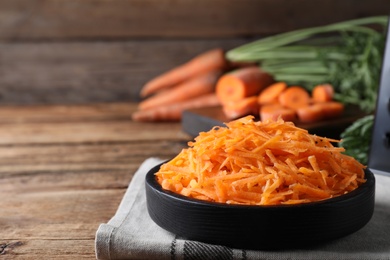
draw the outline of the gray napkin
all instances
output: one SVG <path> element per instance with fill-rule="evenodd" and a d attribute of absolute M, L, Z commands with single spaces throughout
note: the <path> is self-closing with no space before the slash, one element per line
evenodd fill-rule
<path fill-rule="evenodd" d="M 318 259 L 343 259 L 364 260 L 373 259 L 378 260 L 385 259 L 390 260 L 390 177 L 376 174 L 376 203 L 373 217 L 367 225 L 358 231 L 346 237 L 308 249 L 302 250 L 274 251 L 258 251 L 234 249 L 219 245 L 214 245 L 182 239 L 156 225 L 149 217 L 146 207 L 144 181 L 147 171 L 162 161 L 156 158 L 149 158 L 143 163 L 135 174 L 114 217 L 106 224 L 101 224 L 96 232 L 95 245 L 97 259 L 157 259 L 186 260 L 199 259 L 203 260 L 212 259 L 287 259 L 291 260 Z"/>

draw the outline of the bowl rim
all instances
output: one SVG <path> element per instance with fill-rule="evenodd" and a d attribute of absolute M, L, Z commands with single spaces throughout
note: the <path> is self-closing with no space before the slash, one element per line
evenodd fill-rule
<path fill-rule="evenodd" d="M 205 207 L 217 207 L 223 209 L 259 209 L 257 210 L 266 209 L 287 209 L 301 207 L 305 208 L 323 205 L 332 205 L 338 202 L 344 202 L 354 198 L 357 194 L 358 195 L 366 189 L 368 189 L 375 184 L 375 177 L 373 173 L 367 168 L 364 169 L 365 176 L 366 182 L 362 184 L 354 190 L 344 194 L 334 197 L 312 202 L 293 204 L 265 205 L 255 205 L 235 204 L 231 204 L 216 202 L 205 201 L 189 197 L 167 190 L 163 189 L 161 185 L 157 181 L 155 177 L 155 173 L 159 170 L 160 166 L 166 162 L 162 162 L 151 169 L 149 171 L 146 175 L 145 180 L 145 185 L 149 185 L 151 188 L 169 198 L 176 201 L 198 206 Z"/>

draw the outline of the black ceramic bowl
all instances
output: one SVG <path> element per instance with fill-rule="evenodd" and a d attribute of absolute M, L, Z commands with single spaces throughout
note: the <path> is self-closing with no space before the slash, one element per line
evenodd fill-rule
<path fill-rule="evenodd" d="M 375 178 L 371 171 L 366 170 L 365 174 L 367 181 L 355 190 L 347 194 L 318 202 L 294 205 L 256 206 L 235 205 L 207 202 L 190 198 L 162 189 L 161 185 L 157 182 L 154 174 L 159 170 L 160 164 L 148 172 L 146 178 L 146 187 L 147 209 L 152 220 L 162 228 L 175 234 L 182 238 L 237 248 L 258 250 L 263 249 L 276 249 L 299 248 L 328 241 L 348 235 L 360 229 L 369 222 L 373 214 L 375 194 Z"/>

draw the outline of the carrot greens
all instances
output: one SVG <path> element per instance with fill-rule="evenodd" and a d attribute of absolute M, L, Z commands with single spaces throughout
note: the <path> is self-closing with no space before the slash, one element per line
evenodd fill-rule
<path fill-rule="evenodd" d="M 332 84 L 335 88 L 334 98 L 346 104 L 353 104 L 358 106 L 366 112 L 372 112 L 375 108 L 378 85 L 379 85 L 380 70 L 385 42 L 385 32 L 388 16 L 375 16 L 336 23 L 328 25 L 297 30 L 268 37 L 234 48 L 226 53 L 227 59 L 231 61 L 246 62 L 257 62 L 263 70 L 268 72 L 274 76 L 276 81 L 284 81 L 290 85 L 298 84 L 310 90 L 316 85 L 326 83 Z"/>
<path fill-rule="evenodd" d="M 341 136 L 342 139 L 339 145 L 345 148 L 345 153 L 348 155 L 353 157 L 361 163 L 366 165 L 368 162 L 368 155 L 370 147 L 371 139 L 371 133 L 373 128 L 374 120 L 374 115 L 369 115 L 364 117 L 357 120 L 342 133 Z"/>

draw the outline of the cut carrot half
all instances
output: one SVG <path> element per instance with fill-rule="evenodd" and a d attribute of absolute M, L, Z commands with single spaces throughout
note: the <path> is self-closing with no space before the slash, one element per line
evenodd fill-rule
<path fill-rule="evenodd" d="M 259 94 L 261 90 L 273 83 L 273 78 L 267 73 L 263 71 L 257 67 L 245 67 L 226 74 L 221 77 L 218 81 L 216 87 L 216 93 L 222 104 L 225 104 L 231 102 L 235 102 L 244 98 Z"/>

